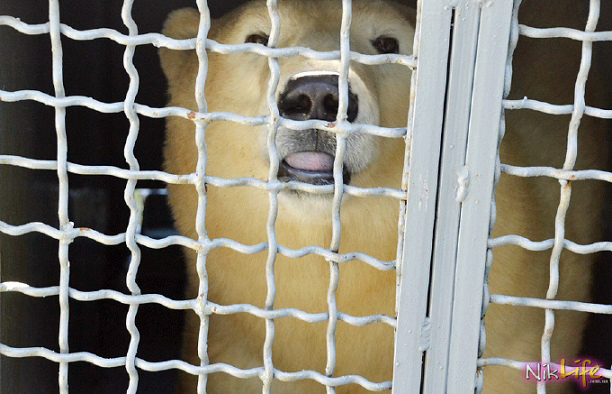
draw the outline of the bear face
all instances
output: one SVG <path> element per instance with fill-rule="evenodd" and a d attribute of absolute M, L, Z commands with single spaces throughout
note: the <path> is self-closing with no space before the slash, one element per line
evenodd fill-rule
<path fill-rule="evenodd" d="M 314 60 L 299 56 L 279 59 L 280 77 L 273 98 L 282 117 L 292 120 L 336 121 L 339 60 Z M 209 53 L 205 95 L 209 111 L 220 111 L 255 117 L 270 113 L 267 94 L 270 71 L 267 58 L 251 53 L 219 54 Z M 367 66 L 351 61 L 348 76 L 349 93 L 347 121 L 387 127 L 405 127 L 407 123 L 411 71 L 407 66 L 398 64 Z M 268 145 L 269 125 L 251 126 L 222 121 L 206 125 L 206 175 L 223 178 L 253 178 L 268 180 L 270 169 Z M 270 208 L 268 192 L 254 187 L 223 188 L 207 186 L 206 232 L 209 239 L 228 238 L 248 246 L 267 241 L 266 225 Z M 387 262 L 395 260 L 399 201 L 388 197 L 370 199 L 345 195 L 342 204 L 341 227 L 356 230 L 343 232 L 339 253 L 362 252 Z M 209 290 L 207 300 L 223 305 L 248 304 L 263 308 L 267 297 L 266 254 L 243 255 L 226 248 L 215 248 L 206 257 Z M 375 55 L 381 53 L 410 54 L 414 33 L 414 11 L 383 1 L 354 1 L 350 43 L 352 51 Z M 329 249 L 332 239 L 332 193 L 316 194 L 283 190 L 278 195 L 279 207 L 274 228 L 277 244 L 294 249 L 312 246 Z M 279 160 L 278 180 L 287 181 L 297 180 L 316 185 L 333 185 L 332 166 L 336 152 L 336 136 L 315 129 L 299 131 L 280 126 L 275 139 Z M 347 136 L 344 160 L 344 184 L 366 187 L 400 187 L 406 146 L 403 140 L 357 133 Z M 377 382 L 392 379 L 393 327 L 382 323 L 356 328 L 341 322 L 336 331 L 337 373 L 341 375 L 357 373 Z M 341 4 L 323 1 L 282 1 L 278 7 L 281 23 L 278 47 L 302 46 L 321 51 L 340 50 Z M 279 253 L 275 261 L 276 289 L 274 308 L 295 308 L 311 313 L 328 312 L 329 263 L 320 255 L 310 254 L 296 260 Z M 223 362 L 242 368 L 260 367 L 265 330 L 262 320 L 243 315 L 210 315 L 209 348 L 210 363 Z M 355 266 L 342 266 L 337 294 L 338 310 L 351 315 L 394 314 L 395 271 L 380 271 L 355 260 Z M 325 323 L 309 324 L 293 318 L 275 320 L 273 359 L 275 368 L 285 371 L 314 370 L 324 374 L 327 359 Z M 264 1 L 255 1 L 212 23 L 209 38 L 225 44 L 265 43 L 270 32 L 268 12 Z M 199 62 L 194 51 L 161 50 L 161 62 L 169 83 L 170 105 L 197 110 L 194 90 Z M 194 123 L 186 119 L 168 118 L 164 168 L 172 173 L 194 173 L 199 156 L 194 143 Z M 194 221 L 198 207 L 198 195 L 191 185 L 169 185 L 169 199 L 177 227 L 185 235 L 198 239 Z M 200 15 L 193 9 L 175 11 L 168 20 L 163 34 L 176 38 L 195 38 Z M 249 392 L 262 385 L 258 379 L 243 380 L 212 373 L 208 385 L 209 392 Z M 197 365 L 198 316 L 189 315 L 184 340 L 184 356 Z M 274 382 L 274 392 L 313 393 L 325 388 L 313 381 L 285 383 Z M 199 287 L 195 253 L 187 251 L 189 270 L 187 295 L 194 297 Z M 186 380 L 181 383 L 188 392 L 195 384 Z M 379 17 L 391 21 L 382 26 Z M 356 350 L 368 356 L 355 357 Z M 348 385 L 353 390 L 361 389 L 356 385 Z"/>
<path fill-rule="evenodd" d="M 411 71 L 406 66 L 395 64 L 370 66 L 351 62 L 348 74 L 349 95 L 347 120 L 352 123 L 392 127 L 405 127 L 407 122 Z M 299 56 L 279 58 L 280 76 L 274 98 L 280 114 L 285 119 L 335 121 L 338 104 L 338 78 L 339 60 L 314 60 Z M 209 74 L 206 81 L 206 98 L 209 111 L 231 112 L 246 116 L 267 115 L 270 110 L 266 95 L 270 73 L 267 57 L 251 53 L 219 54 L 209 53 Z M 281 125 L 276 132 L 275 142 L 280 164 L 277 176 L 282 181 L 296 180 L 317 185 L 333 185 L 333 164 L 336 152 L 336 138 L 333 133 L 317 130 L 292 130 Z M 351 31 L 350 44 L 352 51 L 368 54 L 395 53 L 407 55 L 411 50 L 414 33 L 414 11 L 394 5 L 378 2 L 355 2 L 352 23 L 356 28 Z M 344 183 L 367 187 L 375 186 L 400 187 L 405 144 L 396 139 L 379 137 L 365 133 L 351 133 L 347 138 L 343 164 Z M 319 51 L 337 51 L 340 47 L 341 6 L 327 2 L 280 2 L 278 11 L 282 25 L 277 47 L 306 47 Z M 212 176 L 231 177 L 251 176 L 266 181 L 269 175 L 268 125 L 249 127 L 230 143 L 238 149 L 225 149 L 222 143 L 215 143 L 218 134 L 227 132 L 213 123 L 207 130 L 208 154 L 207 173 Z M 266 43 L 271 29 L 265 2 L 251 2 L 247 8 L 240 9 L 213 24 L 209 37 L 221 43 L 238 44 L 247 42 Z M 197 110 L 192 93 L 197 73 L 197 59 L 194 53 L 178 53 L 162 49 L 162 66 L 169 77 L 171 102 L 176 105 Z M 280 201 L 286 211 L 301 210 L 318 215 L 322 221 L 329 214 L 332 194 L 317 195 L 287 191 L 281 193 Z M 167 35 L 178 38 L 196 37 L 200 15 L 194 10 L 180 10 L 170 17 L 165 31 Z M 177 152 L 178 157 L 166 160 L 169 171 L 183 171 L 187 167 L 174 164 L 191 156 L 190 167 L 195 167 L 193 146 L 171 147 L 176 139 L 168 138 L 167 158 Z M 244 126 L 232 124 L 232 130 L 238 133 Z M 391 23 L 377 23 L 380 16 Z M 218 28 L 230 24 L 232 29 Z M 181 70 L 180 75 L 174 76 L 175 70 Z"/>

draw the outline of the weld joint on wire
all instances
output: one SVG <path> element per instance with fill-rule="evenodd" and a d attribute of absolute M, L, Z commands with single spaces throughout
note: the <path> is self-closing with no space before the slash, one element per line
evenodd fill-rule
<path fill-rule="evenodd" d="M 199 294 L 195 300 L 194 309 L 197 315 L 202 316 L 208 316 L 213 314 L 217 312 L 217 305 L 209 302 L 204 294 Z"/>
<path fill-rule="evenodd" d="M 73 242 L 75 238 L 77 238 L 80 234 L 80 229 L 75 229 L 74 226 L 74 222 L 69 222 L 62 226 L 61 230 L 62 232 L 58 240 L 64 244 L 69 244 Z"/>

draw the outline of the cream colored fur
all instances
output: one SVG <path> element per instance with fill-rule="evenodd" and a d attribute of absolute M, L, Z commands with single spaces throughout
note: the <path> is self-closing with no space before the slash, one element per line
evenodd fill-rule
<path fill-rule="evenodd" d="M 209 55 L 209 70 L 205 88 L 209 111 L 232 112 L 247 116 L 267 114 L 266 92 L 269 72 L 266 58 L 253 54 Z M 556 181 L 502 177 L 497 194 L 498 224 L 495 235 L 514 233 L 536 240 L 551 238 L 559 186 Z M 248 245 L 265 242 L 269 199 L 267 192 L 250 187 L 218 188 L 208 185 L 206 227 L 209 238 L 229 238 Z M 224 178 L 249 177 L 267 180 L 266 126 L 250 127 L 228 122 L 213 122 L 206 128 L 207 174 Z M 341 252 L 361 251 L 383 260 L 394 260 L 396 251 L 398 202 L 392 199 L 347 197 L 343 203 Z M 544 117 L 523 110 L 508 116 L 509 129 L 502 148 L 502 162 L 524 165 L 562 165 L 568 117 Z M 206 264 L 210 285 L 209 300 L 224 305 L 247 303 L 264 308 L 266 293 L 265 266 L 266 252 L 248 256 L 221 247 L 210 252 Z M 336 338 L 337 364 L 335 375 L 359 374 L 374 382 L 392 379 L 393 329 L 383 324 L 355 328 L 339 321 Z M 339 2 L 290 0 L 278 2 L 282 25 L 279 47 L 300 45 L 318 50 L 338 50 L 341 13 Z M 314 255 L 292 260 L 279 254 L 275 269 L 277 289 L 275 308 L 295 308 L 312 313 L 328 312 L 329 263 Z M 331 199 L 310 196 L 295 197 L 281 192 L 279 212 L 275 228 L 278 244 L 294 249 L 314 245 L 328 248 L 331 241 Z M 538 309 L 490 307 L 487 319 L 487 354 L 531 361 L 539 358 L 539 342 L 543 326 L 543 312 Z M 247 314 L 225 316 L 211 315 L 208 348 L 211 363 L 228 363 L 240 368 L 261 367 L 265 321 Z M 395 272 L 380 272 L 359 261 L 341 265 L 337 310 L 358 316 L 380 313 L 394 315 Z M 310 324 L 291 318 L 275 319 L 273 366 L 283 371 L 315 370 L 324 373 L 326 358 L 326 323 Z M 511 246 L 495 251 L 495 262 L 490 282 L 493 293 L 544 297 L 547 288 L 549 252 L 529 253 Z M 375 54 L 369 40 L 384 34 L 399 37 L 401 53 L 411 53 L 414 13 L 382 1 L 355 1 L 353 7 L 352 50 Z M 361 79 L 378 108 L 379 125 L 390 127 L 405 127 L 409 98 L 409 71 L 400 65 L 366 66 L 352 63 L 351 74 Z M 376 138 L 367 143 L 368 168 L 353 175 L 351 184 L 366 187 L 380 186 L 399 187 L 405 146 L 401 140 Z M 198 63 L 194 52 L 161 50 L 162 65 L 169 82 L 170 105 L 198 110 L 193 96 Z M 269 32 L 270 26 L 264 1 L 256 1 L 213 22 L 209 37 L 221 43 L 242 43 L 249 34 Z M 195 171 L 197 159 L 193 122 L 177 118 L 168 119 L 164 166 L 170 173 L 187 174 Z M 582 243 L 597 239 L 595 215 L 600 201 L 594 183 L 576 183 L 567 223 L 567 237 Z M 564 251 L 559 298 L 587 300 L 590 280 L 589 258 Z M 198 239 L 194 227 L 197 198 L 194 186 L 170 185 L 170 203 L 180 233 Z M 541 67 L 543 74 L 516 84 L 552 86 L 567 78 L 571 88 L 544 97 L 535 97 L 560 103 L 572 102 L 571 82 L 575 76 L 575 59 L 567 60 L 570 64 L 550 70 L 546 64 L 527 66 L 527 60 L 519 60 L 527 67 Z M 554 347 L 564 349 L 552 357 L 576 354 L 584 321 L 582 313 L 557 313 Z M 534 392 L 534 386 L 523 386 L 518 372 L 493 367 L 485 372 L 486 390 L 491 393 Z M 241 380 L 222 373 L 209 375 L 208 393 L 253 393 L 261 391 L 260 379 Z M 166 23 L 164 33 L 175 38 L 195 38 L 200 17 L 195 10 L 174 11 Z M 295 57 L 281 59 L 281 88 L 290 75 L 311 70 L 336 70 L 337 62 L 322 63 Z M 195 314 L 188 314 L 183 355 L 197 366 L 196 346 L 199 320 Z M 588 118 L 584 123 L 579 157 L 596 157 L 597 144 L 589 135 L 601 129 L 601 123 Z M 312 382 L 284 383 L 273 382 L 274 393 L 322 393 L 325 388 Z M 195 269 L 196 252 L 187 251 L 189 274 L 188 297 L 197 296 L 198 278 Z M 193 392 L 195 378 L 181 376 L 181 392 Z M 365 392 L 352 384 L 338 389 L 339 394 Z M 529 59 L 531 48 L 518 48 L 517 59 Z M 592 167 L 596 164 L 584 160 L 580 167 Z M 561 45 L 556 50 L 568 53 Z"/>

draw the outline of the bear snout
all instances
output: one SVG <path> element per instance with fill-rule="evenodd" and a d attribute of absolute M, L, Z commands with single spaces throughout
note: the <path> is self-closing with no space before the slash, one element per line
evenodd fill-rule
<path fill-rule="evenodd" d="M 304 74 L 304 76 L 296 75 L 289 80 L 283 92 L 280 96 L 278 102 L 278 106 L 281 116 L 294 120 L 308 120 L 315 119 L 328 121 L 332 122 L 336 120 L 339 102 L 338 76 L 336 73 L 313 75 Z M 347 117 L 348 122 L 352 122 L 357 118 L 358 112 L 358 98 L 351 90 L 349 85 L 349 91 Z"/>
<path fill-rule="evenodd" d="M 317 129 L 293 130 L 280 126 L 276 136 L 276 145 L 280 159 L 278 177 L 285 181 L 295 180 L 320 185 L 334 183 L 333 170 L 329 165 L 323 169 L 321 163 L 329 163 L 329 159 L 335 159 L 337 145 L 336 134 Z M 336 71 L 318 70 L 309 70 L 293 74 L 280 84 L 281 88 L 277 98 L 277 103 L 280 115 L 285 118 L 298 121 L 315 120 L 336 121 L 339 104 L 339 75 Z M 347 121 L 353 123 L 369 123 L 376 124 L 378 120 L 378 108 L 371 92 L 360 77 L 355 71 L 350 71 L 348 85 Z M 375 137 L 357 132 L 348 136 L 346 149 L 343 159 L 343 182 L 349 184 L 353 175 L 367 168 L 376 153 Z M 303 166 L 303 157 L 308 157 L 312 165 Z"/>

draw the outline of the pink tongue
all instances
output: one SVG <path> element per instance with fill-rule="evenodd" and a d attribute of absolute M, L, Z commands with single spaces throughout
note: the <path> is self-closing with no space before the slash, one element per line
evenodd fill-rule
<path fill-rule="evenodd" d="M 325 172 L 329 172 L 333 171 L 334 157 L 328 154 L 319 152 L 302 152 L 296 153 L 290 155 L 285 158 L 286 163 L 290 166 L 297 169 L 309 171 Z"/>

